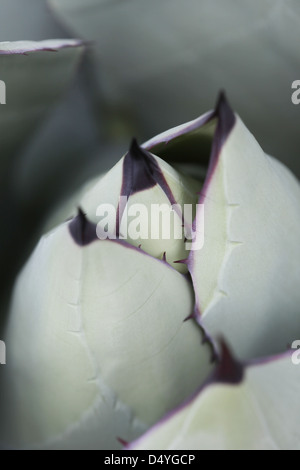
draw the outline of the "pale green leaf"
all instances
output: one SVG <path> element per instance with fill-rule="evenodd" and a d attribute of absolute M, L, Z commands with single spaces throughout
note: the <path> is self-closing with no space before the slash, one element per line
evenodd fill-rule
<path fill-rule="evenodd" d="M 246 368 L 244 380 L 237 384 L 214 382 L 209 384 L 197 395 L 186 404 L 171 414 L 149 431 L 141 438 L 130 445 L 130 449 L 139 450 L 244 450 L 300 450 L 300 433 L 299 429 L 300 413 L 299 401 L 300 387 L 300 367 L 293 364 L 290 355 L 275 358 L 256 363 Z"/>
<path fill-rule="evenodd" d="M 19 278 L 14 292 L 6 331 L 3 336 L 7 345 L 7 367 L 2 370 L 1 390 L 3 394 L 1 426 L 1 445 L 5 447 L 77 448 L 119 448 L 118 438 L 132 440 L 188 396 L 205 380 L 211 369 L 210 360 L 211 353 L 209 345 L 201 345 L 201 332 L 194 321 L 183 321 L 193 310 L 193 292 L 188 280 L 165 263 L 157 260 L 130 246 L 114 241 L 96 241 L 81 247 L 72 238 L 67 224 L 44 236 Z"/>

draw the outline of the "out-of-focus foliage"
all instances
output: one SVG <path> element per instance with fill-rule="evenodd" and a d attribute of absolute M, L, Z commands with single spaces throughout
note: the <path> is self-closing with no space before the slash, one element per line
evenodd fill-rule
<path fill-rule="evenodd" d="M 101 82 L 101 87 L 110 105 L 114 104 L 117 113 L 120 107 L 125 108 L 139 126 L 144 134 L 149 136 L 190 119 L 210 108 L 218 91 L 225 88 L 234 107 L 238 110 L 247 125 L 261 143 L 265 151 L 283 160 L 289 167 L 300 175 L 299 152 L 299 108 L 291 103 L 291 83 L 299 78 L 300 3 L 296 0 L 277 1 L 269 0 L 185 0 L 126 0 L 52 0 L 48 0 L 53 9 L 73 33 L 95 41 L 95 57 Z"/>

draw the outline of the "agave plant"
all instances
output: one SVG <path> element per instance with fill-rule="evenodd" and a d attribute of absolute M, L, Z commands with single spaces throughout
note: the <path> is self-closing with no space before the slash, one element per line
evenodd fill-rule
<path fill-rule="evenodd" d="M 27 37 L 32 40 L 0 43 L 0 209 L 1 213 L 0 250 L 2 272 L 0 313 L 0 448 L 50 449 L 299 449 L 300 319 L 299 182 L 283 164 L 268 155 L 273 154 L 299 174 L 298 150 L 299 142 L 297 102 L 290 101 L 299 68 L 298 38 L 299 6 L 296 0 L 286 2 L 217 0 L 164 0 L 119 2 L 106 0 L 26 0 L 1 0 L 0 41 Z M 248 126 L 259 139 L 266 154 L 221 93 L 214 110 L 139 145 L 134 136 L 142 140 L 202 112 L 209 107 L 218 89 L 225 87 Z M 165 234 L 159 219 L 148 218 L 155 206 L 160 217 L 169 216 Z M 29 243 L 37 242 L 40 224 L 43 235 L 30 257 Z M 130 142 L 128 151 L 114 167 L 124 150 L 122 136 Z M 51 215 L 47 212 L 57 202 L 60 206 Z M 15 280 L 15 274 L 28 256 L 27 262 Z M 68 192 L 73 195 L 64 203 L 61 198 Z"/>
<path fill-rule="evenodd" d="M 2 375 L 1 444 L 5 447 L 32 448 L 121 448 L 124 442 L 134 441 L 128 448 L 183 448 L 196 449 L 219 448 L 299 448 L 299 371 L 286 351 L 300 335 L 299 300 L 299 282 L 300 188 L 297 180 L 281 163 L 265 154 L 255 139 L 221 93 L 215 109 L 195 120 L 159 135 L 141 146 L 134 140 L 125 156 L 108 172 L 92 182 L 76 200 L 77 214 L 44 235 L 16 281 L 4 336 L 7 347 L 7 365 Z M 194 207 L 193 238 L 188 250 L 185 238 L 122 237 L 127 222 L 121 216 L 135 204 L 147 207 L 157 204 L 181 207 L 186 203 Z M 117 215 L 109 226 L 106 239 L 99 239 L 99 208 L 101 204 L 111 204 Z M 198 239 L 204 231 L 204 245 L 199 250 Z M 220 334 L 230 346 L 231 354 L 224 342 L 218 343 Z M 146 222 L 145 217 L 139 217 L 140 231 Z M 181 212 L 175 214 L 182 223 Z"/>

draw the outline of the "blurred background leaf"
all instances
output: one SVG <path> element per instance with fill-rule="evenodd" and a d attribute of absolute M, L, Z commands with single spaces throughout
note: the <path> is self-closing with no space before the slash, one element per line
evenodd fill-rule
<path fill-rule="evenodd" d="M 64 29 L 53 16 L 47 7 L 46 0 L 1 0 L 0 11 L 0 41 L 34 40 L 38 41 L 46 39 L 68 37 Z"/>
<path fill-rule="evenodd" d="M 219 89 L 225 89 L 232 104 L 267 152 L 282 160 L 300 176 L 298 152 L 300 140 L 298 129 L 300 108 L 291 104 L 291 85 L 294 80 L 299 79 L 300 59 L 298 48 L 300 37 L 300 3 L 296 0 L 277 1 L 269 0 L 185 0 L 125 0 L 48 0 L 53 10 L 73 33 L 95 41 L 94 54 L 101 90 L 111 110 L 126 110 L 139 131 L 145 138 L 190 119 L 211 108 Z"/>
<path fill-rule="evenodd" d="M 46 118 L 66 91 L 76 73 L 83 50 L 82 42 L 65 39 L 60 41 L 0 43 L 0 70 L 1 78 L 6 84 L 6 104 L 0 107 L 0 146 L 1 150 L 0 159 L 0 207 L 2 218 L 0 238 L 1 269 L 4 280 L 1 288 L 5 289 L 19 267 L 24 258 L 27 239 L 34 231 L 38 222 L 37 207 L 41 207 L 44 191 L 31 197 L 34 176 L 41 181 L 42 171 L 36 174 L 32 171 L 28 174 L 27 191 L 22 191 L 19 173 L 25 165 L 27 169 L 31 158 L 26 156 L 25 148 L 41 129 Z M 45 148 L 39 149 L 40 168 L 46 168 L 47 164 Z M 55 150 L 53 146 L 55 142 L 51 140 L 48 144 L 54 154 Z"/>

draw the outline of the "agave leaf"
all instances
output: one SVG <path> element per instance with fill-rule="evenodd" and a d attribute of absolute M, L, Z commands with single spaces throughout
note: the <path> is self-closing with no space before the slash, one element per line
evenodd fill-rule
<path fill-rule="evenodd" d="M 81 41 L 65 39 L 63 40 L 49 40 L 38 42 L 29 41 L 9 42 L 0 42 L 0 61 L 1 79 L 6 85 L 6 104 L 1 106 L 0 120 L 1 132 L 0 142 L 1 148 L 1 165 L 8 162 L 14 153 L 21 148 L 28 138 L 37 128 L 39 124 L 65 90 L 73 77 L 83 50 L 83 45 Z"/>
<path fill-rule="evenodd" d="M 237 355 L 242 358 L 257 357 L 284 351 L 300 332 L 299 310 L 300 292 L 298 288 L 300 281 L 300 252 L 299 248 L 300 230 L 300 185 L 294 176 L 279 162 L 265 154 L 253 136 L 244 125 L 239 117 L 233 113 L 225 99 L 222 95 L 217 107 L 218 123 L 214 139 L 208 172 L 200 198 L 205 208 L 205 241 L 203 249 L 192 251 L 188 262 L 197 299 L 197 313 L 205 327 L 214 335 L 221 334 L 228 338 Z"/>
<path fill-rule="evenodd" d="M 96 239 L 96 227 L 80 213 L 71 223 L 61 226 L 43 238 L 19 278 L 14 293 L 7 327 L 4 336 L 7 346 L 8 366 L 2 370 L 1 390 L 4 395 L 1 423 L 1 442 L 3 446 L 57 448 L 82 446 L 92 448 L 119 448 L 118 437 L 128 441 L 137 436 L 185 398 L 205 380 L 211 369 L 211 351 L 208 343 L 200 348 L 201 334 L 196 322 L 184 320 L 193 310 L 193 294 L 189 281 L 164 262 L 157 260 L 124 242 Z"/>
<path fill-rule="evenodd" d="M 300 418 L 299 396 L 300 390 L 300 368 L 293 365 L 290 353 L 254 362 L 243 366 L 234 361 L 227 348 L 223 345 L 222 359 L 220 364 L 207 384 L 190 400 L 172 413 L 146 433 L 143 437 L 129 445 L 129 449 L 139 450 L 143 449 L 152 450 L 285 450 L 300 450 L 299 422 Z"/>

